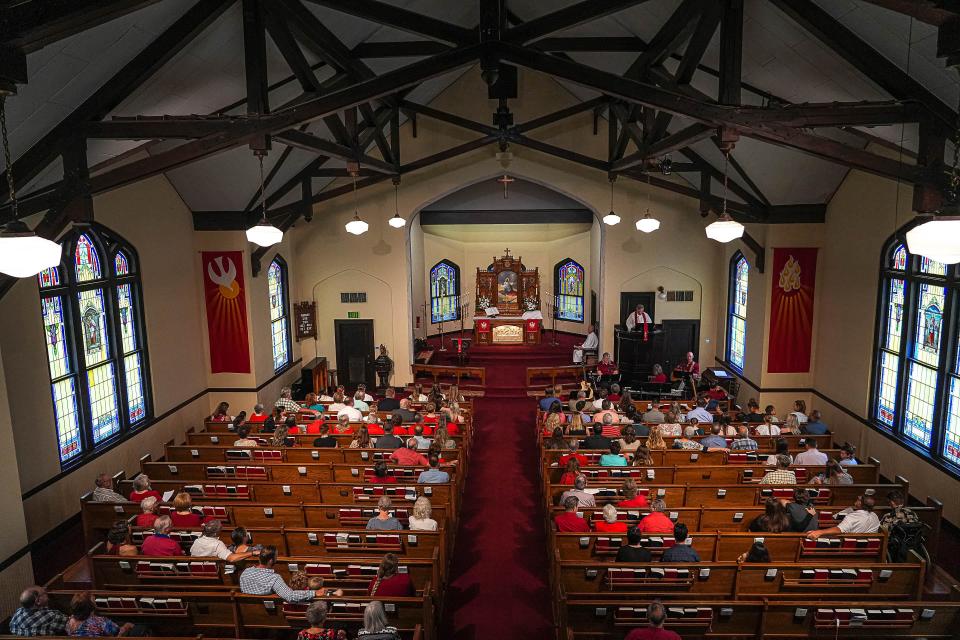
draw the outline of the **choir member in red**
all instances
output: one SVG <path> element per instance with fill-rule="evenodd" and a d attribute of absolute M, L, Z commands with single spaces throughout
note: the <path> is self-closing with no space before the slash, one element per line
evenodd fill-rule
<path fill-rule="evenodd" d="M 619 372 L 616 364 L 612 361 L 612 357 L 609 352 L 605 352 L 602 357 L 601 361 L 597 365 L 597 370 L 600 374 L 605 376 L 612 375 L 617 375 Z"/>

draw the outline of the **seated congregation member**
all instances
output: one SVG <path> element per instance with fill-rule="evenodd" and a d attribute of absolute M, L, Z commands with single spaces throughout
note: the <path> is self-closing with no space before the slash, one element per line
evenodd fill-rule
<path fill-rule="evenodd" d="M 350 443 L 349 448 L 373 448 L 375 445 L 374 441 L 371 439 L 368 427 L 364 426 L 360 426 L 356 434 L 356 436 Z"/>
<path fill-rule="evenodd" d="M 802 435 L 801 426 L 795 414 L 788 414 L 782 424 L 781 429 L 781 435 Z"/>
<path fill-rule="evenodd" d="M 199 557 L 215 557 L 232 563 L 245 559 L 252 555 L 250 551 L 241 553 L 231 552 L 223 541 L 219 538 L 222 528 L 221 520 L 213 519 L 203 524 L 202 536 L 194 541 L 190 549 L 190 556 Z"/>
<path fill-rule="evenodd" d="M 784 507 L 790 522 L 790 530 L 794 532 L 804 532 L 816 530 L 818 523 L 817 512 L 813 506 L 809 492 L 803 488 L 796 488 L 794 491 L 793 500 L 788 502 L 784 499 L 780 500 Z"/>
<path fill-rule="evenodd" d="M 45 589 L 40 586 L 29 586 L 20 594 L 19 606 L 10 619 L 9 623 L 10 633 L 17 636 L 28 637 L 65 635 L 65 627 L 67 623 L 67 616 L 58 610 L 49 606 L 49 597 Z"/>
<path fill-rule="evenodd" d="M 701 441 L 692 440 L 687 434 L 686 434 L 674 439 L 672 447 L 671 448 L 705 452 L 712 451 L 720 451 L 725 452 L 729 451 L 726 446 L 726 442 L 724 439 L 724 446 L 720 447 L 708 447 Z"/>
<path fill-rule="evenodd" d="M 328 406 L 326 410 L 330 413 L 339 414 L 340 411 L 347 407 L 345 397 L 343 393 L 338 391 L 333 394 L 332 401 Z"/>
<path fill-rule="evenodd" d="M 419 422 L 419 417 L 417 412 L 410 409 L 410 399 L 404 398 L 399 402 L 399 408 L 393 411 L 390 418 L 400 417 L 400 423 L 410 423 Z"/>
<path fill-rule="evenodd" d="M 440 417 L 436 412 L 437 410 L 437 406 L 436 402 L 430 401 L 424 407 L 424 412 L 419 420 L 425 424 L 434 425 L 438 424 Z"/>
<path fill-rule="evenodd" d="M 369 397 L 364 390 L 358 389 L 353 398 L 352 408 L 357 411 L 361 412 L 369 412 L 370 410 L 369 402 L 373 401 L 372 396 L 368 402 L 365 398 Z"/>
<path fill-rule="evenodd" d="M 361 395 L 361 399 L 363 402 L 370 403 L 374 401 L 374 399 L 367 391 L 366 384 L 362 383 L 357 385 L 357 390 Z"/>
<path fill-rule="evenodd" d="M 174 498 L 172 505 L 173 509 L 170 515 L 173 526 L 179 528 L 200 526 L 204 520 L 203 516 L 197 513 L 192 510 L 192 500 L 190 494 L 183 492 L 179 492 Z"/>
<path fill-rule="evenodd" d="M 395 389 L 391 387 L 386 389 L 384 398 L 378 402 L 377 409 L 380 411 L 390 412 L 400 408 L 400 403 L 396 398 L 396 393 Z"/>
<path fill-rule="evenodd" d="M 568 461 L 572 458 L 576 459 L 580 465 L 582 467 L 587 465 L 587 460 L 586 456 L 578 452 L 580 444 L 577 440 L 570 440 L 566 442 L 566 447 L 569 452 L 561 456 L 558 461 L 560 466 L 565 466 Z"/>
<path fill-rule="evenodd" d="M 617 506 L 620 508 L 648 508 L 649 504 L 645 495 L 639 493 L 639 489 L 636 481 L 632 478 L 627 478 L 624 482 L 621 488 L 621 492 L 623 499 Z"/>
<path fill-rule="evenodd" d="M 614 410 L 613 405 L 610 401 L 605 398 L 599 402 L 601 405 L 598 411 L 592 416 L 592 423 L 595 425 L 602 424 L 608 415 L 610 418 L 610 423 L 617 422 L 619 421 L 619 414 Z"/>
<path fill-rule="evenodd" d="M 666 509 L 665 503 L 662 499 L 656 498 L 650 504 L 651 512 L 640 520 L 637 526 L 638 530 L 642 533 L 649 534 L 668 534 L 674 531 L 674 522 L 664 513 Z"/>
<path fill-rule="evenodd" d="M 563 450 L 567 448 L 566 440 L 565 440 L 562 428 L 558 426 L 552 431 L 550 436 L 544 440 L 544 448 L 546 449 Z"/>
<path fill-rule="evenodd" d="M 661 424 L 651 426 L 650 429 L 657 428 L 659 433 L 665 437 L 677 437 L 682 435 L 683 431 L 683 426 L 678 421 L 677 413 L 670 409 L 665 415 L 665 422 Z"/>
<path fill-rule="evenodd" d="M 810 480 L 810 484 L 829 485 L 850 485 L 854 484 L 854 479 L 845 469 L 840 463 L 835 460 L 829 460 L 827 464 L 825 474 L 818 474 Z"/>
<path fill-rule="evenodd" d="M 752 545 L 750 549 L 739 556 L 737 561 L 740 563 L 770 563 L 771 559 L 769 551 L 763 542 L 755 541 Z"/>
<path fill-rule="evenodd" d="M 230 422 L 234 420 L 233 416 L 229 415 L 229 403 L 225 402 L 220 402 L 215 410 L 208 420 L 212 422 Z"/>
<path fill-rule="evenodd" d="M 272 413 L 263 423 L 261 431 L 264 433 L 274 433 L 284 422 L 283 408 L 279 406 L 275 406 Z"/>
<path fill-rule="evenodd" d="M 664 551 L 661 557 L 661 562 L 700 562 L 701 560 L 699 555 L 690 544 L 686 543 L 688 536 L 688 529 L 686 525 L 678 522 L 674 526 L 673 531 L 674 541 L 674 545 Z"/>
<path fill-rule="evenodd" d="M 794 402 L 794 409 L 791 414 L 796 416 L 798 421 L 801 425 L 805 424 L 810 420 L 806 414 L 806 405 L 804 400 L 799 399 Z"/>
<path fill-rule="evenodd" d="M 618 520 L 617 508 L 612 504 L 607 503 L 602 510 L 602 520 L 595 522 L 595 530 L 599 533 L 626 533 L 627 529 L 626 522 Z"/>
<path fill-rule="evenodd" d="M 423 391 L 423 387 L 422 383 L 416 383 L 414 386 L 414 391 L 410 396 L 410 400 L 414 402 L 427 402 L 429 399 L 427 395 Z"/>
<path fill-rule="evenodd" d="M 427 450 L 432 444 L 432 440 L 424 435 L 425 432 L 424 425 L 420 424 L 414 425 L 413 438 L 417 441 L 417 450 Z"/>
<path fill-rule="evenodd" d="M 665 415 L 655 404 L 651 404 L 650 408 L 646 412 L 642 414 L 642 420 L 644 423 L 663 424 L 665 421 Z"/>
<path fill-rule="evenodd" d="M 95 605 L 92 593 L 85 591 L 81 591 L 73 595 L 70 606 L 70 616 L 65 626 L 67 635 L 79 637 L 108 637 L 125 636 L 135 627 L 131 622 L 120 626 L 108 618 L 102 616 L 94 615 Z"/>
<path fill-rule="evenodd" d="M 600 458 L 600 466 L 610 467 L 619 466 L 627 466 L 628 463 L 625 457 L 621 454 L 621 450 L 619 441 L 611 441 L 608 453 L 603 454 Z"/>
<path fill-rule="evenodd" d="M 261 596 L 275 594 L 287 602 L 302 602 L 327 595 L 326 590 L 294 590 L 289 587 L 280 575 L 275 572 L 274 567 L 277 555 L 277 548 L 271 545 L 263 548 L 258 555 L 258 564 L 244 569 L 239 578 L 240 589 L 245 594 Z"/>
<path fill-rule="evenodd" d="M 363 419 L 363 415 L 361 407 L 368 407 L 368 405 L 361 400 L 357 400 L 354 398 L 350 404 L 347 404 L 337 411 L 337 416 L 338 420 L 342 416 L 347 416 L 350 422 L 361 422 Z"/>
<path fill-rule="evenodd" d="M 567 407 L 570 412 L 574 414 L 578 413 L 577 406 L 580 401 L 587 402 L 587 393 L 582 390 L 577 391 L 571 391 L 570 398 L 567 404 Z"/>
<path fill-rule="evenodd" d="M 254 405 L 253 413 L 248 417 L 248 422 L 253 423 L 264 423 L 270 416 L 265 412 L 265 408 L 263 404 L 257 404 Z"/>
<path fill-rule="evenodd" d="M 439 469 L 440 459 L 435 453 L 431 453 L 428 459 L 429 468 L 418 475 L 417 484 L 438 484 L 450 482 L 450 477 L 448 472 Z"/>
<path fill-rule="evenodd" d="M 899 524 L 915 524 L 920 522 L 919 518 L 913 510 L 904 506 L 905 500 L 903 492 L 899 490 L 893 490 L 887 494 L 887 499 L 890 509 L 881 520 L 880 528 L 884 531 L 888 531 L 893 527 Z"/>
<path fill-rule="evenodd" d="M 179 543 L 174 540 L 170 537 L 170 532 L 173 528 L 173 524 L 170 516 L 164 515 L 158 517 L 154 523 L 154 533 L 146 538 L 141 545 L 141 554 L 147 556 L 181 556 L 185 555 Z"/>
<path fill-rule="evenodd" d="M 621 546 L 618 550 L 615 562 L 652 562 L 652 556 L 648 550 L 641 546 L 642 540 L 642 534 L 636 526 L 632 526 L 627 531 L 627 544 Z"/>
<path fill-rule="evenodd" d="M 320 428 L 319 437 L 315 438 L 313 442 L 313 446 L 319 448 L 338 448 L 338 440 L 330 434 L 330 426 L 324 423 Z"/>
<path fill-rule="evenodd" d="M 551 386 L 545 388 L 544 397 L 537 403 L 541 411 L 548 411 L 554 403 L 560 403 L 561 401 L 557 396 L 555 388 Z"/>
<path fill-rule="evenodd" d="M 661 429 L 662 425 L 653 425 L 650 429 L 649 435 L 645 446 L 650 450 L 666 450 L 667 446 L 664 439 L 664 435 Z"/>
<path fill-rule="evenodd" d="M 698 422 L 695 418 L 690 420 L 683 430 L 683 437 L 689 438 L 706 435 L 700 426 Z"/>
<path fill-rule="evenodd" d="M 590 532 L 590 527 L 586 520 L 577 513 L 580 505 L 577 497 L 572 495 L 560 500 L 565 512 L 554 517 L 554 523 L 558 532 Z"/>
<path fill-rule="evenodd" d="M 363 620 L 363 627 L 358 631 L 357 638 L 367 640 L 400 640 L 400 635 L 396 628 L 388 625 L 388 621 L 383 604 L 379 601 L 370 601 L 364 609 Z"/>
<path fill-rule="evenodd" d="M 648 627 L 635 629 L 626 636 L 625 640 L 681 640 L 681 636 L 671 630 L 664 629 L 663 626 L 666 619 L 666 610 L 663 604 L 659 602 L 651 602 L 647 608 L 647 617 Z"/>
<path fill-rule="evenodd" d="M 306 394 L 304 405 L 304 409 L 318 413 L 322 413 L 326 408 L 320 402 L 317 394 L 312 392 Z"/>
<path fill-rule="evenodd" d="M 773 436 L 775 437 L 780 435 L 780 427 L 774 423 L 770 416 L 764 416 L 764 421 L 755 428 L 757 435 L 764 436 Z"/>
<path fill-rule="evenodd" d="M 160 492 L 153 490 L 151 486 L 149 477 L 145 474 L 141 473 L 133 479 L 132 485 L 133 489 L 130 494 L 129 498 L 131 502 L 139 503 L 145 498 L 151 496 L 156 497 L 158 500 L 162 498 Z"/>
<path fill-rule="evenodd" d="M 613 382 L 610 386 L 607 398 L 610 402 L 615 404 L 621 400 L 621 388 L 619 384 Z"/>
<path fill-rule="evenodd" d="M 712 424 L 714 421 L 714 417 L 706 408 L 708 400 L 705 398 L 700 398 L 697 402 L 697 406 L 686 414 L 686 419 L 696 418 L 700 423 L 707 424 Z"/>
<path fill-rule="evenodd" d="M 238 447 L 254 447 L 258 446 L 258 441 L 253 439 L 249 438 L 250 431 L 250 427 L 248 424 L 240 425 L 237 430 L 238 439 L 234 441 L 233 446 Z"/>
<path fill-rule="evenodd" d="M 299 631 L 296 640 L 347 640 L 346 630 L 329 628 L 325 626 L 326 619 L 329 612 L 329 606 L 327 602 L 321 601 L 317 601 L 310 604 L 305 613 L 307 623 L 307 627 Z"/>
<path fill-rule="evenodd" d="M 396 449 L 390 454 L 389 459 L 403 466 L 429 466 L 429 460 L 417 451 L 417 440 L 411 437 L 406 441 L 405 446 Z"/>
<path fill-rule="evenodd" d="M 737 436 L 730 444 L 729 449 L 735 451 L 756 451 L 759 447 L 757 442 L 750 437 L 749 430 L 745 425 L 742 425 L 737 428 Z"/>
<path fill-rule="evenodd" d="M 280 392 L 280 396 L 275 403 L 275 407 L 280 407 L 285 412 L 299 412 L 304 408 L 299 404 L 292 400 L 292 391 L 290 387 L 283 387 Z"/>
<path fill-rule="evenodd" d="M 391 499 L 386 496 L 381 496 L 378 501 L 377 506 L 378 511 L 377 515 L 369 519 L 366 526 L 367 530 L 400 530 L 403 528 L 401 522 L 394 516 L 391 513 L 393 506 Z"/>
<path fill-rule="evenodd" d="M 654 462 L 649 448 L 642 445 L 637 448 L 633 456 L 632 464 L 633 466 L 642 467 L 653 466 Z"/>
<path fill-rule="evenodd" d="M 575 497 L 578 501 L 579 506 L 586 507 L 595 507 L 596 504 L 594 495 L 586 491 L 587 479 L 585 475 L 578 475 L 575 479 L 573 489 L 567 490 L 560 496 L 560 504 L 566 504 L 567 497 Z"/>
<path fill-rule="evenodd" d="M 611 442 L 610 438 L 602 435 L 603 426 L 600 422 L 592 427 L 592 434 L 585 439 L 581 445 L 583 449 L 592 450 L 609 450 Z"/>
<path fill-rule="evenodd" d="M 398 482 L 396 477 L 388 472 L 387 462 L 380 460 L 374 463 L 373 472 L 374 470 L 374 482 L 380 484 L 395 484 Z"/>
<path fill-rule="evenodd" d="M 575 479 L 581 472 L 581 467 L 577 459 L 572 457 L 568 459 L 567 464 L 562 475 L 561 475 L 559 484 L 567 485 L 571 485 L 574 483 Z"/>
<path fill-rule="evenodd" d="M 367 596 L 394 597 L 409 597 L 415 595 L 415 589 L 409 574 L 399 572 L 399 557 L 393 553 L 387 553 L 381 561 L 375 578 L 369 583 Z"/>
<path fill-rule="evenodd" d="M 152 528 L 158 516 L 156 512 L 159 501 L 155 496 L 150 496 L 140 501 L 141 513 L 137 515 L 135 522 L 135 526 L 143 528 Z"/>
<path fill-rule="evenodd" d="M 572 413 L 572 415 L 566 428 L 569 435 L 586 435 L 586 429 L 584 422 L 583 415 L 579 412 Z"/>
<path fill-rule="evenodd" d="M 821 412 L 818 410 L 813 410 L 810 415 L 808 420 L 802 425 L 801 429 L 803 433 L 811 435 L 825 435 L 830 432 L 828 427 L 821 421 Z M 804 421 L 798 421 L 802 423 Z"/>
<path fill-rule="evenodd" d="M 859 464 L 855 454 L 856 454 L 856 447 L 849 443 L 844 443 L 840 449 L 840 457 L 839 464 L 845 466 L 854 466 Z"/>
<path fill-rule="evenodd" d="M 420 495 L 414 503 L 412 513 L 408 519 L 408 523 L 410 531 L 437 531 L 438 527 L 438 523 L 432 517 L 432 508 L 429 498 Z"/>
<path fill-rule="evenodd" d="M 620 446 L 621 452 L 628 453 L 633 453 L 641 446 L 641 442 L 637 437 L 636 429 L 634 425 L 626 425 L 621 431 L 621 438 L 617 441 Z"/>
<path fill-rule="evenodd" d="M 757 424 L 764 422 L 764 416 L 760 413 L 759 404 L 755 399 L 750 398 L 747 403 L 748 412 L 743 417 L 743 421 L 748 423 Z"/>
<path fill-rule="evenodd" d="M 767 473 L 761 480 L 759 484 L 774 485 L 793 485 L 797 484 L 797 480 L 795 472 L 789 469 L 791 462 L 789 456 L 781 454 L 777 456 L 777 462 L 776 469 Z"/>
<path fill-rule="evenodd" d="M 797 454 L 794 460 L 794 464 L 798 466 L 823 466 L 827 464 L 828 458 L 826 454 L 818 450 L 818 444 L 815 438 L 806 438 L 804 442 L 805 450 Z"/>
<path fill-rule="evenodd" d="M 791 524 L 785 508 L 779 500 L 772 498 L 767 498 L 764 504 L 765 512 L 753 520 L 748 527 L 748 531 L 755 532 L 761 532 L 776 533 L 789 532 Z"/>
<path fill-rule="evenodd" d="M 109 474 L 103 473 L 99 473 L 95 479 L 95 488 L 90 499 L 94 502 L 126 502 L 125 498 L 114 490 L 113 479 Z"/>
<path fill-rule="evenodd" d="M 767 466 L 776 466 L 778 458 L 781 455 L 787 456 L 790 461 L 790 464 L 793 464 L 793 457 L 789 452 L 789 444 L 785 439 L 781 438 L 776 441 L 775 448 L 775 452 L 767 457 L 765 464 Z"/>
<path fill-rule="evenodd" d="M 765 418 L 769 417 L 773 423 L 780 423 L 781 421 L 777 414 L 776 410 L 774 405 L 767 405 L 764 409 L 764 416 Z"/>
<path fill-rule="evenodd" d="M 701 437 L 700 444 L 708 448 L 727 449 L 727 442 L 722 433 L 723 427 L 719 424 L 715 424 L 710 427 L 710 433 L 702 438 Z"/>
<path fill-rule="evenodd" d="M 244 527 L 240 526 L 234 529 L 231 533 L 231 540 L 232 544 L 227 548 L 231 553 L 245 554 L 250 553 L 258 555 L 263 546 L 252 544 L 252 537 Z"/>
<path fill-rule="evenodd" d="M 105 546 L 105 555 L 120 555 L 124 556 L 137 555 L 139 552 L 136 545 L 130 543 L 130 528 L 128 522 L 121 520 L 114 523 L 107 535 L 107 540 Z"/>
<path fill-rule="evenodd" d="M 600 423 L 602 436 L 611 439 L 620 437 L 620 426 L 616 422 L 621 420 L 620 416 L 615 416 L 605 412 Z"/>
<path fill-rule="evenodd" d="M 826 536 L 853 533 L 877 533 L 880 528 L 880 522 L 877 516 L 873 511 L 875 504 L 875 498 L 871 495 L 861 495 L 855 500 L 854 505 L 845 509 L 836 515 L 842 517 L 837 526 L 812 531 L 807 534 L 809 538 L 816 539 L 822 536 Z"/>
<path fill-rule="evenodd" d="M 381 449 L 388 449 L 395 450 L 404 447 L 404 443 L 402 439 L 394 434 L 396 427 L 396 420 L 393 421 L 384 425 L 384 434 L 377 439 L 376 448 Z"/>

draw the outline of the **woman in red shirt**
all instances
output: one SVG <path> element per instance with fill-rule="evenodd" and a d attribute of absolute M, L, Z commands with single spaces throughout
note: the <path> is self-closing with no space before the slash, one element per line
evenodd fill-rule
<path fill-rule="evenodd" d="M 209 420 L 213 422 L 231 422 L 234 418 L 228 414 L 229 408 L 229 404 L 226 402 L 220 402 L 214 413 L 210 416 Z"/>
<path fill-rule="evenodd" d="M 377 573 L 377 577 L 372 580 L 368 588 L 368 595 L 383 597 L 407 597 L 415 595 L 415 589 L 408 573 L 398 573 L 399 560 L 397 554 L 389 553 L 384 556 L 381 562 Z"/>
<path fill-rule="evenodd" d="M 152 489 L 149 477 L 145 474 L 140 473 L 133 481 L 133 490 L 129 496 L 130 501 L 137 503 L 148 497 L 154 497 L 159 501 L 162 497 L 158 491 Z"/>
<path fill-rule="evenodd" d="M 148 528 L 152 528 L 158 516 L 156 509 L 159 501 L 155 497 L 151 496 L 140 502 L 142 513 L 137 515 L 135 522 L 136 527 Z"/>
<path fill-rule="evenodd" d="M 622 492 L 624 499 L 617 505 L 621 508 L 640 508 L 645 509 L 649 507 L 649 503 L 645 495 L 639 494 L 638 488 L 636 482 L 631 478 L 627 478 L 622 485 Z"/>
<path fill-rule="evenodd" d="M 388 474 L 387 463 L 381 460 L 374 463 L 374 482 L 382 484 L 395 484 L 398 482 L 395 476 Z"/>
<path fill-rule="evenodd" d="M 175 496 L 172 504 L 173 510 L 170 515 L 173 526 L 179 528 L 200 526 L 205 518 L 192 510 L 192 500 L 189 494 L 185 492 L 180 492 Z"/>
<path fill-rule="evenodd" d="M 568 459 L 565 470 L 560 479 L 560 484 L 567 485 L 573 485 L 576 477 L 580 472 L 581 467 L 579 462 L 576 458 L 572 457 Z"/>
<path fill-rule="evenodd" d="M 603 519 L 595 522 L 595 531 L 599 533 L 626 533 L 627 529 L 627 525 L 625 521 L 619 521 L 616 507 L 611 504 L 607 504 L 602 508 Z"/>
<path fill-rule="evenodd" d="M 650 381 L 656 383 L 664 383 L 668 382 L 667 377 L 662 368 L 661 364 L 654 364 L 652 370 L 652 375 Z"/>

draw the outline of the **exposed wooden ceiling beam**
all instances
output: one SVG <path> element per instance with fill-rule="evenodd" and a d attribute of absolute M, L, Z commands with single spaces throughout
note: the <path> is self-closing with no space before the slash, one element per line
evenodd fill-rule
<path fill-rule="evenodd" d="M 306 0 L 312 3 L 373 22 L 389 26 L 399 30 L 420 35 L 451 44 L 465 44 L 474 42 L 476 38 L 474 31 L 432 17 L 374 0 Z"/>
<path fill-rule="evenodd" d="M 744 7 L 743 0 L 722 0 L 722 14 L 720 28 L 719 79 L 718 102 L 722 104 L 737 105 L 741 104 L 741 79 L 743 36 Z"/>
<path fill-rule="evenodd" d="M 643 3 L 647 0 L 584 0 L 576 4 L 541 16 L 507 29 L 504 35 L 505 40 L 519 44 L 528 44 L 557 32 L 572 28 L 578 25 L 583 24 Z"/>
<path fill-rule="evenodd" d="M 347 161 L 354 161 L 373 169 L 390 174 L 394 173 L 394 168 L 392 164 L 357 152 L 353 149 L 323 139 L 309 133 L 296 130 L 289 130 L 276 135 L 276 139 L 290 145 L 313 152 L 317 152 L 329 157 L 341 159 Z"/>
<path fill-rule="evenodd" d="M 898 100 L 915 100 L 925 105 L 936 117 L 941 125 L 952 130 L 957 121 L 957 113 L 916 80 L 909 76 L 897 65 L 885 57 L 811 0 L 771 0 L 780 10 L 834 51 L 863 74 Z"/>
<path fill-rule="evenodd" d="M 665 155 L 672 152 L 692 145 L 701 140 L 709 138 L 715 133 L 714 129 L 706 125 L 695 123 L 677 132 L 648 145 L 637 152 L 613 163 L 610 170 L 616 172 L 631 168 L 643 163 L 649 158 Z"/>
<path fill-rule="evenodd" d="M 922 22 L 935 26 L 940 26 L 949 21 L 958 17 L 960 10 L 960 3 L 955 0 L 862 0 L 863 2 L 913 17 Z"/>
<path fill-rule="evenodd" d="M 697 18 L 701 12 L 708 4 L 697 0 L 684 0 L 660 28 L 651 40 L 646 50 L 637 57 L 624 74 L 626 78 L 640 79 L 644 78 L 649 68 L 659 65 L 679 48 L 690 38 L 698 24 Z"/>
<path fill-rule="evenodd" d="M 19 157 L 13 164 L 13 175 L 18 189 L 34 178 L 63 151 L 66 141 L 87 122 L 101 119 L 121 104 L 133 91 L 162 67 L 188 43 L 217 18 L 234 0 L 201 0 L 148 45 L 119 71 L 70 114 Z M 8 198 L 4 191 L 0 196 L 0 202 L 5 202 Z M 0 175 L 0 183 L 6 184 L 6 173 Z M 91 2 L 72 2 L 81 5 L 91 5 Z"/>
<path fill-rule="evenodd" d="M 450 49 L 450 47 L 440 42 L 434 41 L 397 41 L 393 42 L 363 42 L 356 45 L 351 51 L 356 58 L 383 58 L 406 57 L 419 57 L 439 54 Z"/>

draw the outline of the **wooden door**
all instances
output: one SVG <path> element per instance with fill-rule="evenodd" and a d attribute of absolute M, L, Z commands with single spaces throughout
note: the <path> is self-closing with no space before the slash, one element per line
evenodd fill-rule
<path fill-rule="evenodd" d="M 335 329 L 337 372 L 338 383 L 345 385 L 349 388 L 364 382 L 368 387 L 375 387 L 373 363 L 374 359 L 374 333 L 373 320 L 335 320 Z"/>

